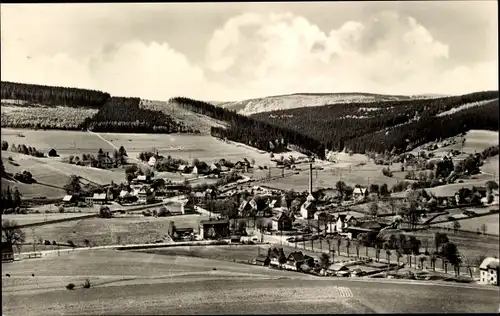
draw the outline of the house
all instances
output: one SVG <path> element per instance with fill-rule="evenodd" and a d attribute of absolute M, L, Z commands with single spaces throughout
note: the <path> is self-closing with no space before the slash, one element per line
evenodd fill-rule
<path fill-rule="evenodd" d="M 196 204 L 204 204 L 206 201 L 206 194 L 202 192 L 196 192 L 192 195 L 193 203 Z"/>
<path fill-rule="evenodd" d="M 328 272 L 334 275 L 339 276 L 345 276 L 349 274 L 349 270 L 345 264 L 341 263 L 337 263 L 330 265 L 330 267 L 328 268 Z"/>
<path fill-rule="evenodd" d="M 155 193 L 154 189 L 151 188 L 146 186 L 144 186 L 137 192 L 138 202 L 140 203 L 149 204 L 154 202 L 155 200 Z"/>
<path fill-rule="evenodd" d="M 279 248 L 271 248 L 269 252 L 269 257 L 270 261 L 269 266 L 272 267 L 281 268 L 282 264 L 280 264 L 280 258 L 285 257 L 283 250 L 283 248 L 277 249 Z"/>
<path fill-rule="evenodd" d="M 180 165 L 177 170 L 182 173 L 190 173 L 191 171 L 191 167 L 186 165 Z"/>
<path fill-rule="evenodd" d="M 353 189 L 353 198 L 357 200 L 360 199 L 361 199 L 367 196 L 368 192 L 366 188 L 358 187 Z"/>
<path fill-rule="evenodd" d="M 358 224 L 358 222 L 356 218 L 351 215 L 347 214 L 340 214 L 337 219 L 336 226 L 336 231 L 339 232 L 344 232 L 346 228 L 350 226 L 354 226 Z"/>
<path fill-rule="evenodd" d="M 143 184 L 150 183 L 151 181 L 151 177 L 149 176 L 143 175 L 139 175 L 135 180 L 136 183 L 139 183 Z"/>
<path fill-rule="evenodd" d="M 196 175 L 200 172 L 198 172 L 198 168 L 195 166 L 193 166 L 191 170 L 191 173 Z"/>
<path fill-rule="evenodd" d="M 101 163 L 105 168 L 111 168 L 114 164 L 113 160 L 110 156 L 109 158 L 109 154 L 107 154 L 102 158 Z"/>
<path fill-rule="evenodd" d="M 286 262 L 284 265 L 285 269 L 289 270 L 298 271 L 303 263 L 305 262 L 305 259 L 303 253 L 299 251 L 295 251 L 297 252 L 292 252 L 288 257 Z"/>
<path fill-rule="evenodd" d="M 186 199 L 182 201 L 181 202 L 181 213 L 184 214 L 194 214 L 195 212 L 195 207 L 194 200 L 190 198 L 191 199 Z"/>
<path fill-rule="evenodd" d="M 172 238 L 174 241 L 191 240 L 194 234 L 194 229 L 190 227 L 191 228 L 175 228 L 173 231 L 172 236 Z"/>
<path fill-rule="evenodd" d="M 287 231 L 292 229 L 293 223 L 293 218 L 286 213 L 287 212 L 282 212 L 280 216 L 278 217 L 273 217 L 272 220 L 272 230 L 275 231 Z"/>
<path fill-rule="evenodd" d="M 215 173 L 217 173 L 221 171 L 220 167 L 221 166 L 216 163 L 212 163 L 209 167 L 210 172 Z"/>
<path fill-rule="evenodd" d="M 314 215 L 317 210 L 316 203 L 313 201 L 307 201 L 301 206 L 300 211 L 300 213 L 303 219 L 313 219 L 314 217 Z"/>
<path fill-rule="evenodd" d="M 92 199 L 93 203 L 96 204 L 104 204 L 106 203 L 108 199 L 107 198 L 107 194 L 105 193 L 94 193 Z"/>
<path fill-rule="evenodd" d="M 76 203 L 76 196 L 72 195 L 67 195 L 63 197 L 62 201 L 65 206 L 73 204 L 75 201 Z"/>
<path fill-rule="evenodd" d="M 323 211 L 319 211 L 314 214 L 314 219 L 319 221 L 326 222 L 328 215 L 327 213 Z"/>
<path fill-rule="evenodd" d="M 268 256 L 264 255 L 259 255 L 255 260 L 254 264 L 261 266 L 269 266 L 270 262 L 270 258 Z"/>
<path fill-rule="evenodd" d="M 480 268 L 480 283 L 483 284 L 489 284 L 499 286 L 499 279 L 498 277 L 500 269 L 499 270 L 500 262 L 498 258 L 487 257 L 489 258 L 484 259 L 479 268 Z"/>
<path fill-rule="evenodd" d="M 354 269 L 350 272 L 350 276 L 353 277 L 359 277 L 364 275 L 364 273 L 360 268 L 356 268 Z"/>
<path fill-rule="evenodd" d="M 225 219 L 221 220 L 201 220 L 199 227 L 200 236 L 204 239 L 211 239 L 226 238 L 230 236 L 229 224 L 229 220 Z"/>
<path fill-rule="evenodd" d="M 238 210 L 239 215 L 244 217 L 249 216 L 254 208 L 254 207 L 251 202 L 246 200 L 242 202 L 239 207 Z M 255 202 L 254 200 L 250 200 L 254 202 L 253 204 L 255 204 Z"/>
<path fill-rule="evenodd" d="M 156 158 L 153 156 L 149 159 L 148 164 L 148 165 L 154 167 L 156 164 Z"/>
<path fill-rule="evenodd" d="M 2 262 L 7 261 L 13 261 L 14 259 L 14 252 L 12 244 L 9 242 L 2 242 L 2 246 L 1 250 L 2 254 Z"/>

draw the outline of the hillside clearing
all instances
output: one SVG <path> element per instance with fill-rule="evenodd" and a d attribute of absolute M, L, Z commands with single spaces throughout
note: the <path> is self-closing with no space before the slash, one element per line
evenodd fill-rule
<path fill-rule="evenodd" d="M 485 233 L 495 235 L 497 236 L 500 235 L 500 230 L 499 223 L 500 219 L 499 214 L 491 214 L 491 215 L 474 218 L 467 219 L 458 221 L 460 225 L 460 229 L 466 231 L 474 232 L 481 231 L 481 227 L 484 223 L 487 229 Z M 445 227 L 443 228 L 453 227 L 453 223 L 440 223 L 431 226 L 440 227 Z"/>
<path fill-rule="evenodd" d="M 498 98 L 495 99 L 469 103 L 463 105 L 449 110 L 450 111 L 445 111 L 440 113 L 437 115 L 435 116 L 441 116 L 450 115 L 454 113 L 458 112 L 465 109 L 477 106 L 481 106 L 482 105 L 491 102 L 495 102 L 493 101 L 498 100 Z"/>

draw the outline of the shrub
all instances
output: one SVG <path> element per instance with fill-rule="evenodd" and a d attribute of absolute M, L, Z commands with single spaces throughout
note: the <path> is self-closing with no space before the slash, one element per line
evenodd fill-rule
<path fill-rule="evenodd" d="M 75 284 L 73 283 L 69 283 L 66 287 L 66 289 L 71 290 L 73 290 L 75 288 Z"/>
<path fill-rule="evenodd" d="M 51 242 L 49 240 L 45 240 L 44 243 L 46 245 L 51 245 Z"/>
<path fill-rule="evenodd" d="M 55 149 L 51 149 L 48 154 L 49 157 L 58 157 L 57 151 Z"/>
<path fill-rule="evenodd" d="M 64 207 L 62 206 L 61 205 L 58 209 L 59 213 L 64 213 L 65 211 Z"/>
<path fill-rule="evenodd" d="M 85 281 L 84 285 L 82 286 L 85 288 L 90 288 L 91 285 L 89 280 L 88 277 Z"/>
<path fill-rule="evenodd" d="M 69 246 L 73 247 L 77 247 L 76 246 L 72 240 L 68 240 L 67 242 Z"/>
<path fill-rule="evenodd" d="M 392 177 L 393 175 L 393 174 L 388 167 L 386 167 L 382 169 L 382 174 L 388 177 Z"/>

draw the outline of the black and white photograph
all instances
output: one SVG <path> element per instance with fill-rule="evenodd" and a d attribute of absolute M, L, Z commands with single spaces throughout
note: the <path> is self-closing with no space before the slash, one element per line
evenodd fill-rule
<path fill-rule="evenodd" d="M 179 2 L 129 3 L 4 3 L 0 4 L 1 58 L 1 156 L 2 316 L 103 315 L 375 314 L 404 313 L 500 313 L 499 140 L 498 1 L 464 1 Z"/>

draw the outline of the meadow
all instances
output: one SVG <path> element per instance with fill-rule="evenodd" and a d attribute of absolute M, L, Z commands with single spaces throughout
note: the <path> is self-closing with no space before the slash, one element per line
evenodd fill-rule
<path fill-rule="evenodd" d="M 490 215 L 473 218 L 461 220 L 458 221 L 460 225 L 460 229 L 465 231 L 476 232 L 479 228 L 480 232 L 483 224 L 486 225 L 486 233 L 498 236 L 500 235 L 499 229 L 500 231 L 499 223 L 500 219 L 499 214 L 492 214 Z M 448 228 L 449 227 L 453 227 L 453 223 L 439 223 L 431 226 Z"/>
<path fill-rule="evenodd" d="M 168 231 L 169 223 L 173 220 L 177 228 L 193 227 L 197 232 L 199 221 L 208 218 L 207 216 L 195 215 L 183 215 L 168 217 L 145 217 L 141 215 L 123 215 L 109 219 L 95 218 L 85 219 L 45 225 L 25 229 L 27 243 L 32 243 L 33 239 L 38 240 L 39 238 L 65 243 L 70 239 L 77 245 L 83 246 L 86 239 L 90 241 L 91 245 L 99 246 L 115 244 L 134 244 L 151 243 L 164 238 Z M 25 216 L 29 219 L 31 215 L 24 215 L 19 215 L 19 219 Z M 45 214 L 40 214 L 39 216 L 42 220 Z M 31 251 L 28 246 L 27 251 Z"/>
<path fill-rule="evenodd" d="M 52 213 L 38 214 L 31 213 L 27 214 L 2 214 L 2 220 L 11 220 L 17 222 L 17 224 L 22 225 L 37 223 L 55 220 L 61 219 L 72 218 L 76 218 L 89 215 L 88 213 Z"/>

